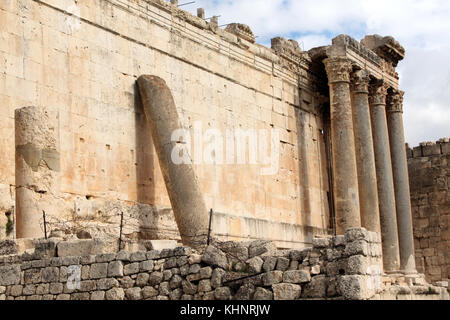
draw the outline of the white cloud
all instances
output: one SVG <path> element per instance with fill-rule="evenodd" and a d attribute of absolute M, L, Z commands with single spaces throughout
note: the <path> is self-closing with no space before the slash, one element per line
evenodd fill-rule
<path fill-rule="evenodd" d="M 315 0 L 228 0 L 222 1 L 198 0 L 194 6 L 185 7 L 194 12 L 196 6 L 204 7 L 208 16 L 221 15 L 220 24 L 234 22 L 247 23 L 258 37 L 259 42 L 266 45 L 270 43 L 270 38 L 278 36 L 295 39 L 304 45 L 305 50 L 318 46 L 330 44 L 332 38 L 341 33 L 345 33 L 359 40 L 366 34 L 392 35 L 405 47 L 407 56 L 398 69 L 401 76 L 401 88 L 406 92 L 405 101 L 405 128 L 407 141 L 413 146 L 422 141 L 435 141 L 444 136 L 450 136 L 450 63 L 447 57 L 450 49 L 450 1 L 446 0 Z"/>

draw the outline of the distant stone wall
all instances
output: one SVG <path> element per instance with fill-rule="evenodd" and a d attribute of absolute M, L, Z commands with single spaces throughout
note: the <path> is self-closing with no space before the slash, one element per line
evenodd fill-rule
<path fill-rule="evenodd" d="M 424 298 L 435 299 L 446 298 L 446 290 L 421 283 L 418 278 L 408 286 L 404 277 L 386 280 L 381 274 L 381 243 L 379 235 L 362 229 L 351 229 L 343 236 L 314 239 L 314 247 L 301 250 L 277 250 L 272 242 L 258 241 L 244 243 L 226 242 L 207 247 L 201 255 L 186 247 L 170 249 L 112 253 L 114 246 L 108 246 L 102 240 L 59 241 L 55 239 L 36 241 L 34 249 L 21 254 L 14 254 L 17 249 L 14 241 L 4 242 L 0 247 L 7 256 L 0 257 L 0 300 L 213 300 L 286 300 L 309 299 L 350 299 L 355 300 L 378 299 L 409 299 L 420 296 Z"/>
<path fill-rule="evenodd" d="M 418 271 L 425 274 L 428 281 L 432 282 L 448 280 L 450 273 L 450 232 L 449 228 L 450 220 L 450 144 L 449 139 L 442 139 L 436 143 L 423 143 L 413 149 L 407 148 L 409 170 L 411 190 L 411 196 L 415 242 L 416 262 Z"/>

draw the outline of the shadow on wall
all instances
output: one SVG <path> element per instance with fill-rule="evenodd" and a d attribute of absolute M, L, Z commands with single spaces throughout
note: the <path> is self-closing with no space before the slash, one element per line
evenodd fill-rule
<path fill-rule="evenodd" d="M 322 222 L 325 228 L 331 231 L 334 227 L 333 206 L 331 169 L 329 165 L 331 157 L 329 135 L 329 102 L 322 101 L 318 98 L 305 99 L 302 89 L 298 90 L 300 109 L 295 109 L 295 115 L 297 134 L 298 163 L 299 175 L 298 179 L 299 189 L 299 206 L 301 217 L 301 222 L 304 227 L 313 227 L 313 215 L 322 215 Z M 317 166 L 320 182 L 320 190 L 328 190 L 328 196 L 326 200 L 321 197 L 321 201 L 328 201 L 322 205 L 322 212 L 313 212 L 311 194 L 311 183 L 310 178 L 311 170 L 315 170 L 314 160 L 308 159 L 310 147 L 314 148 L 311 144 L 312 139 L 317 146 L 318 158 Z M 310 118 L 314 110 L 322 115 L 322 128 L 318 127 L 319 133 L 311 132 Z M 323 64 L 318 64 L 317 71 L 325 84 L 327 84 L 326 76 Z M 328 97 L 328 87 L 324 85 L 318 88 L 321 96 Z M 306 236 L 305 241 L 312 243 L 313 238 L 318 235 L 310 231 Z M 307 230 L 314 230 L 314 228 L 307 228 Z M 308 113 L 305 109 L 310 110 Z"/>
<path fill-rule="evenodd" d="M 134 85 L 135 109 L 135 121 L 136 157 L 136 161 L 135 165 L 136 169 L 137 193 L 137 202 L 141 204 L 146 204 L 154 207 L 156 202 L 155 189 L 155 165 L 156 157 L 150 130 L 143 108 L 137 84 Z M 142 221 L 142 225 L 145 225 L 145 221 Z"/>
<path fill-rule="evenodd" d="M 307 128 L 306 117 L 305 113 L 300 110 L 296 110 L 295 115 L 296 115 L 298 150 L 299 160 L 298 158 L 299 166 L 299 181 L 300 195 L 299 203 L 302 225 L 305 226 L 312 226 L 311 215 L 311 211 L 310 194 L 309 189 L 310 187 L 308 174 L 309 172 L 307 154 Z M 313 235 L 308 234 L 305 240 L 307 242 L 312 242 Z"/>

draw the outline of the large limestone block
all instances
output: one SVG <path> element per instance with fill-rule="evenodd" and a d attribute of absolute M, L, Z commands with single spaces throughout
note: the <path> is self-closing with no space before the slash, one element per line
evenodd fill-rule
<path fill-rule="evenodd" d="M 98 239 L 92 240 L 74 240 L 66 241 L 58 243 L 57 248 L 57 253 L 59 257 L 80 257 L 100 254 L 105 253 L 105 241 Z"/>
<path fill-rule="evenodd" d="M 301 286 L 299 285 L 293 284 L 284 283 L 280 284 L 276 284 L 272 286 L 272 288 L 274 296 L 274 300 L 295 300 L 299 298 L 301 294 Z"/>
<path fill-rule="evenodd" d="M 148 240 L 147 243 L 149 247 L 150 250 L 156 250 L 160 251 L 166 249 L 173 249 L 177 248 L 178 244 L 177 241 L 173 240 Z"/>
<path fill-rule="evenodd" d="M 2 240 L 4 241 L 0 241 L 0 256 L 4 255 L 8 255 L 17 254 L 18 252 L 18 247 L 16 243 L 14 241 L 10 240 Z"/>
<path fill-rule="evenodd" d="M 345 299 L 350 300 L 366 300 L 372 298 L 375 294 L 375 290 L 371 287 L 369 279 L 367 276 L 357 275 L 348 275 L 340 277 L 338 284 L 338 288 L 341 294 Z"/>
<path fill-rule="evenodd" d="M 6 286 L 19 284 L 21 279 L 21 270 L 20 265 L 9 265 L 11 266 L 6 266 L 0 267 L 0 286 Z"/>

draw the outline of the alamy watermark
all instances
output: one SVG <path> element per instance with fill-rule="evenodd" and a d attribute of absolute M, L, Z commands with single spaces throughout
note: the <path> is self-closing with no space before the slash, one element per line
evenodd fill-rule
<path fill-rule="evenodd" d="M 66 285 L 69 290 L 79 290 L 81 287 L 81 267 L 78 265 L 72 265 L 67 268 L 67 276 L 68 276 Z"/>
<path fill-rule="evenodd" d="M 171 136 L 171 141 L 176 143 L 172 150 L 171 157 L 172 162 L 177 165 L 186 164 L 192 164 L 199 165 L 203 164 L 212 165 L 261 165 L 260 174 L 265 176 L 277 174 L 279 170 L 280 152 L 280 131 L 277 129 L 226 129 L 224 132 L 215 128 L 210 128 L 204 131 L 202 122 L 198 121 L 193 124 L 193 134 L 188 130 L 183 129 L 175 130 Z"/>

